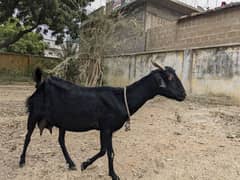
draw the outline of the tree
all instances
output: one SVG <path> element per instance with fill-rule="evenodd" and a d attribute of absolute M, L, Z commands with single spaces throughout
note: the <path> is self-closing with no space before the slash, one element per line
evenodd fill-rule
<path fill-rule="evenodd" d="M 36 29 L 45 33 L 49 30 L 53 30 L 52 35 L 57 35 L 57 42 L 61 43 L 63 39 L 65 34 L 68 34 L 74 39 L 78 37 L 79 28 L 79 24 L 82 20 L 86 19 L 85 10 L 86 5 L 93 0 L 40 0 L 0 0 L 0 24 L 6 23 L 10 17 L 15 16 L 19 20 L 21 24 L 28 28 L 23 30 L 19 30 L 16 34 L 5 39 L 0 41 L 0 48 L 8 48 L 12 44 L 13 44 L 23 37 L 26 34 Z M 48 25 L 43 27 L 39 25 Z"/>
<path fill-rule="evenodd" d="M 47 46 L 46 45 L 43 41 L 42 39 L 43 39 L 41 34 L 33 32 L 31 32 L 29 33 L 24 35 L 20 40 L 15 43 L 11 45 L 6 48 L 0 49 L 3 51 L 9 52 L 13 52 L 25 54 L 42 55 L 43 55 L 44 51 L 44 50 Z M 13 36 L 18 33 L 19 30 L 24 31 L 22 30 L 27 29 L 22 25 L 20 24 L 18 20 L 14 18 L 10 18 L 8 21 L 0 26 L 0 41 L 5 41 L 3 40 L 7 37 Z"/>
<path fill-rule="evenodd" d="M 99 14 L 89 17 L 89 18 L 80 29 L 79 49 L 78 54 L 75 54 L 75 56 L 69 57 L 54 68 L 50 73 L 68 80 L 71 79 L 71 81 L 88 86 L 101 86 L 103 83 L 103 64 L 104 56 L 108 54 L 116 51 L 121 52 L 121 50 L 126 45 L 126 41 L 132 38 L 136 38 L 144 32 L 142 30 L 137 22 L 136 18 L 132 17 L 126 17 L 120 14 L 113 14 L 109 15 L 103 14 Z M 127 32 L 131 36 L 124 36 L 122 32 Z"/>

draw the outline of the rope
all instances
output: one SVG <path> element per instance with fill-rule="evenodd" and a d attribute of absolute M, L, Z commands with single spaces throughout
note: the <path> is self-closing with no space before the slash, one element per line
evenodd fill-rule
<path fill-rule="evenodd" d="M 127 96 L 126 87 L 124 87 L 124 99 L 126 110 L 127 110 L 128 118 L 125 124 L 125 131 L 130 131 L 131 130 L 130 127 L 130 113 L 128 105 Z"/>

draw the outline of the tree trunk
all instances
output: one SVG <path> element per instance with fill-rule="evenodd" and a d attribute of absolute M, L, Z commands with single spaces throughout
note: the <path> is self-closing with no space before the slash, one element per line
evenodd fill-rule
<path fill-rule="evenodd" d="M 97 57 L 96 60 L 93 60 L 91 59 L 88 65 L 87 73 L 87 77 L 86 81 L 85 86 L 92 87 L 93 87 L 97 86 L 102 85 L 102 73 L 103 75 L 102 68 L 102 59 L 101 57 Z"/>

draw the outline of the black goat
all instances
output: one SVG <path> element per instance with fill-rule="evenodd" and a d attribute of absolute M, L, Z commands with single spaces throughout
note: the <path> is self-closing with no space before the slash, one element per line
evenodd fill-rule
<path fill-rule="evenodd" d="M 83 170 L 85 169 L 96 160 L 101 157 L 107 152 L 109 167 L 109 174 L 114 180 L 119 179 L 114 170 L 113 163 L 114 153 L 112 143 L 112 134 L 123 126 L 128 118 L 128 114 L 126 108 L 124 98 L 124 92 L 123 88 L 103 87 L 90 88 L 77 86 L 71 83 L 55 77 L 50 77 L 43 81 L 41 79 L 42 73 L 40 69 L 36 69 L 35 72 L 36 91 L 28 99 L 26 104 L 28 109 L 29 114 L 27 127 L 28 131 L 26 135 L 22 154 L 21 155 L 19 164 L 21 168 L 25 163 L 25 159 L 26 151 L 36 124 L 38 124 L 40 135 L 45 127 L 51 131 L 53 126 L 59 127 L 59 143 L 66 161 L 68 164 L 70 169 L 76 169 L 75 165 L 70 157 L 66 148 L 64 139 L 65 135 L 65 131 L 70 131 L 79 132 L 91 130 L 99 130 L 101 146 L 100 151 L 93 157 L 82 163 L 81 168 Z M 157 95 L 161 95 L 173 99 L 180 101 L 184 100 L 186 95 L 183 85 L 171 67 L 165 67 L 165 70 L 155 63 L 153 63 L 158 69 L 153 71 L 149 74 L 126 88 L 128 105 L 131 116 L 147 101 Z"/>

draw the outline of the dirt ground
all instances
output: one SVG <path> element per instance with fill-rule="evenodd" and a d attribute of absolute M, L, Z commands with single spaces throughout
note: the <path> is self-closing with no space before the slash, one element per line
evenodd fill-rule
<path fill-rule="evenodd" d="M 115 133 L 113 141 L 115 152 L 115 168 L 118 175 L 124 180 L 144 179 L 149 180 L 236 180 L 240 179 L 240 107 L 229 98 L 225 97 L 212 97 L 197 96 L 189 97 L 185 102 L 181 103 L 157 97 L 145 104 L 132 118 L 131 132 L 125 132 L 123 129 Z M 99 149 L 99 133 L 95 131 L 83 133 L 66 133 L 66 144 L 71 156 L 78 168 L 78 171 L 68 171 L 64 158 L 57 140 L 58 132 L 56 128 L 53 131 L 53 135 L 50 135 L 48 131 L 44 131 L 43 136 L 39 137 L 39 130 L 35 129 L 26 157 L 26 164 L 24 168 L 19 168 L 18 163 L 26 131 L 26 122 L 27 116 L 25 112 L 24 101 L 34 90 L 33 86 L 25 85 L 0 85 L 0 92 L 0 180 L 23 179 L 40 180 L 73 180 L 77 179 L 90 180 L 109 180 L 106 156 L 98 160 L 86 170 L 81 172 L 80 167 L 80 163 L 95 154 Z"/>

